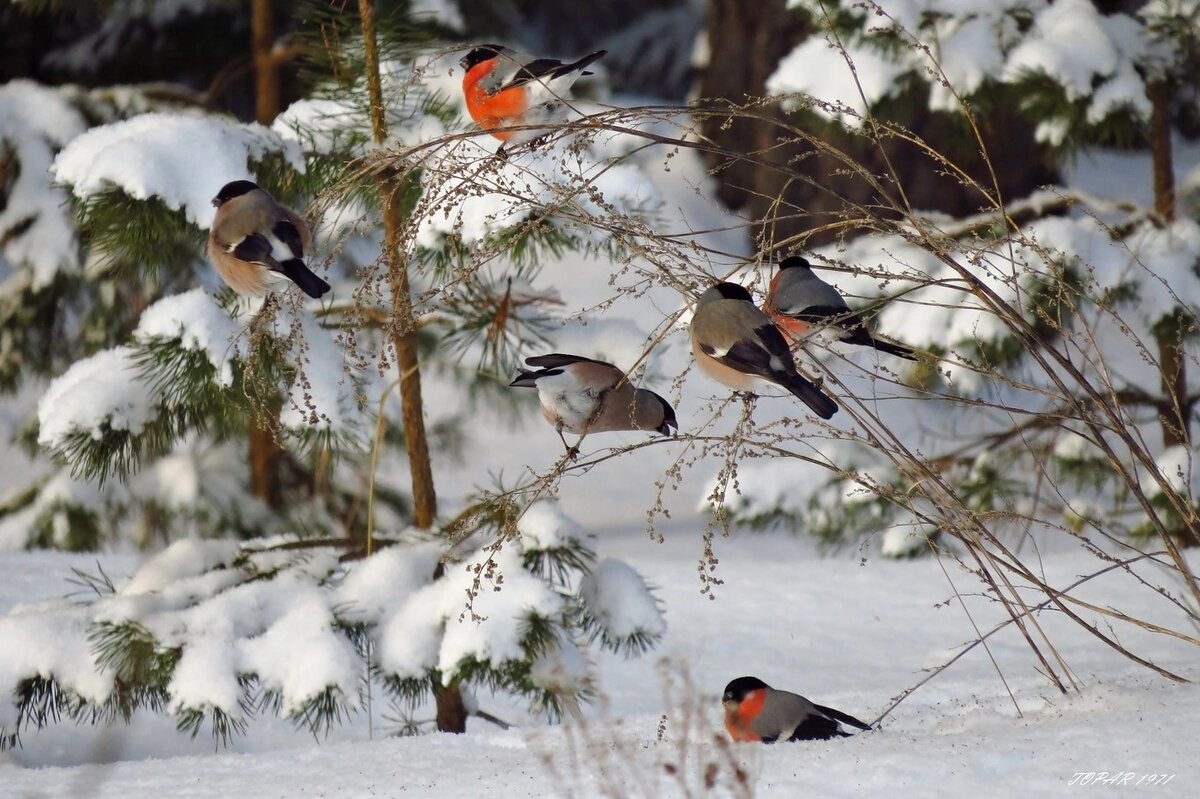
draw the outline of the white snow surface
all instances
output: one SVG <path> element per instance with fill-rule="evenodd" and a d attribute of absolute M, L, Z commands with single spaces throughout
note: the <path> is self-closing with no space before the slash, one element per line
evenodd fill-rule
<path fill-rule="evenodd" d="M 114 430 L 126 430 L 136 435 L 150 422 L 157 418 L 157 398 L 152 388 L 135 377 L 137 369 L 133 361 L 134 350 L 127 346 L 103 351 L 77 362 L 51 383 L 38 405 L 39 444 L 51 448 L 59 446 L 73 433 L 84 431 L 97 438 L 102 437 L 104 424 Z"/>
<path fill-rule="evenodd" d="M 0 148 L 12 148 L 19 170 L 11 185 L 5 187 L 6 202 L 0 210 L 0 266 L 5 259 L 15 266 L 31 270 L 30 288 L 35 291 L 47 286 L 60 271 L 73 271 L 79 268 L 79 245 L 65 191 L 53 184 L 50 169 L 56 152 L 85 130 L 86 125 L 81 114 L 69 101 L 64 91 L 23 80 L 14 80 L 0 86 Z M 0 270 L 0 284 L 7 277 Z"/>
<path fill-rule="evenodd" d="M 671 688 L 653 659 L 599 655 L 594 670 L 600 701 L 582 707 L 587 722 L 547 726 L 510 701 L 480 692 L 479 705 L 518 726 L 508 732 L 471 718 L 467 734 L 388 738 L 387 703 L 375 697 L 373 740 L 362 710 L 320 742 L 286 722 L 252 721 L 249 736 L 235 739 L 231 752 L 216 751 L 205 734 L 193 740 L 174 731 L 172 720 L 139 712 L 130 726 L 98 727 L 65 722 L 23 735 L 23 746 L 0 761 L 0 780 L 6 795 L 133 799 L 279 795 L 476 797 L 482 784 L 494 796 L 611 796 L 603 786 L 616 784 L 622 795 L 686 795 L 663 769 L 668 762 L 692 780 L 692 795 L 731 796 L 730 790 L 700 790 L 706 765 L 716 760 L 723 787 L 730 773 L 713 738 L 722 735 L 719 691 L 733 677 L 749 674 L 872 722 L 898 694 L 954 655 L 974 633 L 938 563 L 931 559 L 895 562 L 869 557 L 814 559 L 809 542 L 778 534 L 716 540 L 721 585 L 713 602 L 696 591 L 697 529 L 680 525 L 659 545 L 636 530 L 614 532 L 601 543 L 603 555 L 619 554 L 644 569 L 658 585 L 673 619 L 660 653 L 670 661 Z M 733 744 L 731 760 L 745 770 L 754 796 L 1010 797 L 1016 781 L 1029 796 L 1074 796 L 1085 788 L 1069 784 L 1078 772 L 1176 775 L 1161 787 L 1108 786 L 1109 790 L 1167 797 L 1189 797 L 1198 771 L 1188 745 L 1200 727 L 1200 693 L 1194 685 L 1177 685 L 1128 661 L 1058 614 L 1043 614 L 1039 621 L 1082 685 L 1082 693 L 1058 694 L 1038 672 L 1039 665 L 1011 625 L 988 641 L 1016 701 L 1015 707 L 983 648 L 977 647 L 898 705 L 874 733 L 835 741 L 768 746 Z M 0 553 L 0 611 L 24 601 L 23 613 L 0 620 L 0 625 L 19 626 L 26 646 L 14 650 L 18 661 L 54 652 L 55 633 L 38 624 L 36 608 L 71 589 L 64 581 L 70 565 L 94 571 L 95 555 Z M 1120 569 L 1074 590 L 1080 598 L 1163 623 L 1172 617 L 1163 598 L 1119 576 Z M 1200 678 L 1192 646 L 1122 624 L 1121 643 L 1190 679 Z M 1001 609 L 973 594 L 976 578 L 945 562 L 975 621 L 986 631 L 1004 618 Z M 1047 578 L 1064 587 L 1096 567 L 1090 556 L 1077 552 L 1044 557 L 1039 565 Z M 106 572 L 117 577 L 136 568 L 134 555 L 100 557 Z M 211 642 L 208 657 L 215 662 L 235 656 Z M 82 663 L 85 653 L 56 652 L 62 664 Z M 1162 575 L 1144 568 L 1139 574 L 1159 584 Z M 92 690 L 103 696 L 108 685 L 100 680 Z M 665 715 L 665 739 L 657 734 Z"/>
<path fill-rule="evenodd" d="M 304 172 L 305 164 L 299 144 L 257 123 L 244 124 L 211 115 L 153 112 L 90 129 L 70 142 L 55 159 L 53 170 L 57 181 L 69 185 L 75 196 L 84 199 L 115 187 L 138 201 L 158 197 L 170 208 L 183 210 L 189 222 L 207 230 L 216 212 L 210 201 L 227 181 L 253 178 L 249 164 L 272 154 L 279 154 L 297 171 Z"/>

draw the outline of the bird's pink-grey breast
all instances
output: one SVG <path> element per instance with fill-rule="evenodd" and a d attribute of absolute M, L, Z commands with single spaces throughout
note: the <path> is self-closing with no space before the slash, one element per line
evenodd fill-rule
<path fill-rule="evenodd" d="M 828 420 L 838 409 L 836 403 L 798 372 L 786 341 L 769 317 L 754 305 L 752 296 L 744 286 L 722 281 L 706 290 L 697 302 L 690 327 L 690 335 L 693 353 L 701 370 L 722 384 L 739 391 L 752 392 L 757 378 L 779 385 L 794 394 L 819 416 Z"/>
<path fill-rule="evenodd" d="M 211 201 L 217 210 L 209 235 L 208 247 L 210 256 L 222 278 L 237 292 L 250 296 L 260 296 L 270 290 L 274 275 L 291 280 L 310 296 L 318 298 L 331 289 L 328 284 L 309 270 L 303 259 L 312 240 L 307 224 L 297 214 L 277 203 L 271 195 L 250 181 L 240 180 L 226 183 Z"/>

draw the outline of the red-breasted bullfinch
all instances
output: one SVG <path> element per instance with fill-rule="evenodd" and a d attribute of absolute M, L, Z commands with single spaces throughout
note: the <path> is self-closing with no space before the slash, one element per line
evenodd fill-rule
<path fill-rule="evenodd" d="M 519 145 L 544 135 L 544 130 L 510 130 L 519 126 L 548 124 L 558 121 L 570 87 L 579 76 L 593 74 L 585 71 L 587 66 L 605 54 L 604 50 L 594 52 L 574 62 L 564 63 L 555 59 L 529 57 L 497 44 L 485 44 L 473 49 L 460 59 L 460 64 L 466 71 L 462 85 L 468 112 L 479 127 L 505 143 L 502 147 Z"/>
<path fill-rule="evenodd" d="M 543 415 L 555 428 L 570 454 L 578 450 L 567 445 L 562 434 L 564 430 L 581 436 L 585 433 L 634 430 L 649 430 L 668 437 L 677 426 L 675 411 L 663 397 L 649 390 L 635 388 L 622 370 L 609 363 L 574 355 L 554 353 L 526 358 L 525 363 L 539 371 L 522 370 L 510 386 L 537 388 Z"/>
<path fill-rule="evenodd" d="M 917 359 L 914 350 L 906 346 L 881 339 L 872 335 L 861 315 L 851 311 L 841 294 L 832 286 L 817 277 L 806 258 L 794 256 L 783 260 L 771 282 L 763 309 L 775 322 L 792 344 L 821 329 L 833 329 L 839 340 L 848 343 L 873 347 L 880 351 L 910 360 Z"/>
<path fill-rule="evenodd" d="M 789 347 L 775 324 L 754 303 L 750 293 L 742 286 L 722 281 L 709 289 L 699 298 L 690 326 L 690 335 L 693 354 L 701 370 L 717 381 L 737 391 L 753 393 L 756 378 L 776 384 L 790 391 L 823 419 L 829 419 L 837 412 L 838 406 L 816 386 L 798 373 Z"/>
<path fill-rule="evenodd" d="M 272 290 L 273 284 L 288 280 L 295 282 L 309 297 L 318 298 L 330 290 L 330 285 L 309 270 L 303 259 L 311 243 L 311 234 L 307 225 L 299 215 L 277 203 L 271 195 L 251 181 L 239 180 L 225 184 L 211 202 L 217 209 L 208 239 L 208 252 L 221 278 L 238 294 L 254 297 L 262 296 Z"/>
<path fill-rule="evenodd" d="M 839 727 L 839 723 L 863 730 L 871 730 L 869 725 L 840 711 L 815 704 L 803 696 L 772 688 L 756 677 L 747 676 L 735 679 L 726 686 L 722 699 L 725 715 L 725 728 L 734 741 L 772 743 L 781 739 L 789 741 L 826 739 L 850 736 Z"/>

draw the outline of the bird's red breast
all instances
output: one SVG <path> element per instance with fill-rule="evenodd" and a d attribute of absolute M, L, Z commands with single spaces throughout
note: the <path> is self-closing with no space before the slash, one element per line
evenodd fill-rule
<path fill-rule="evenodd" d="M 463 80 L 463 91 L 468 111 L 472 118 L 481 129 L 491 132 L 495 138 L 506 141 L 514 134 L 501 128 L 520 124 L 527 105 L 527 95 L 525 86 L 514 86 L 490 94 L 481 83 L 497 66 L 499 57 L 495 57 L 474 65 L 466 73 Z"/>
<path fill-rule="evenodd" d="M 769 316 L 783 334 L 790 344 L 794 344 L 805 336 L 811 327 L 808 323 L 790 316 L 776 306 L 774 302 L 779 282 L 783 272 L 779 271 L 772 279 L 762 310 Z"/>
<path fill-rule="evenodd" d="M 752 725 L 754 720 L 762 711 L 766 701 L 767 689 L 759 689 L 748 693 L 736 708 L 727 709 L 725 723 L 726 729 L 733 741 L 746 742 L 756 742 L 761 740 L 761 736 L 754 730 Z"/>

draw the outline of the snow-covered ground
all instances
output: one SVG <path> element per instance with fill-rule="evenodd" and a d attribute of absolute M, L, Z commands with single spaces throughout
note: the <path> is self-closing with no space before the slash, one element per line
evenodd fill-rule
<path fill-rule="evenodd" d="M 507 732 L 474 718 L 466 734 L 390 738 L 387 703 L 376 701 L 372 731 L 362 713 L 321 743 L 279 721 L 259 720 L 226 751 L 214 753 L 211 740 L 177 735 L 168 719 L 138 715 L 132 725 L 103 729 L 66 722 L 24 736 L 24 746 L 0 760 L 0 797 L 27 797 L 438 796 L 686 795 L 681 778 L 700 796 L 707 764 L 717 762 L 715 795 L 729 794 L 736 763 L 748 774 L 747 791 L 757 796 L 1067 796 L 1105 786 L 1070 784 L 1078 773 L 1107 772 L 1127 781 L 1110 789 L 1160 796 L 1192 796 L 1200 773 L 1192 745 L 1200 731 L 1200 689 L 1174 684 L 1125 659 L 1067 620 L 1043 613 L 1042 626 L 1083 690 L 1062 696 L 1041 676 L 1023 640 L 1010 628 L 988 639 L 1000 673 L 980 646 L 903 701 L 874 732 L 839 741 L 774 745 L 724 745 L 718 696 L 727 680 L 749 673 L 870 721 L 975 634 L 938 560 L 894 561 L 852 553 L 828 559 L 814 558 L 810 543 L 781 534 L 749 535 L 716 540 L 720 579 L 715 601 L 702 596 L 695 566 L 701 550 L 698 528 L 668 528 L 665 543 L 654 543 L 638 530 L 606 533 L 596 542 L 601 556 L 618 555 L 636 565 L 665 600 L 669 631 L 655 656 L 632 660 L 606 655 L 597 663 L 601 698 L 585 709 L 586 722 L 547 726 L 499 699 L 480 695 L 481 708 L 518 725 Z M 0 613 L 16 602 L 69 594 L 70 566 L 94 571 L 97 557 L 56 553 L 0 553 Z M 1123 644 L 1168 670 L 1200 679 L 1193 646 L 1130 628 L 1115 630 Z M 1086 584 L 1079 596 L 1149 619 L 1161 618 L 1156 596 L 1114 573 Z M 1003 619 L 1001 609 L 977 596 L 978 583 L 951 561 L 943 563 L 981 630 Z M 1068 553 L 1043 559 L 1046 578 L 1062 586 L 1095 565 L 1091 558 Z M 112 577 L 125 576 L 137 565 L 133 556 L 100 556 L 99 561 Z M 1165 784 L 1148 784 L 1154 775 L 1175 775 Z"/>

